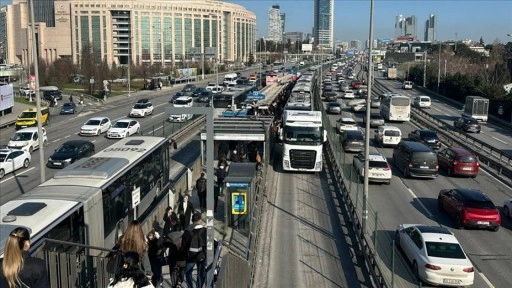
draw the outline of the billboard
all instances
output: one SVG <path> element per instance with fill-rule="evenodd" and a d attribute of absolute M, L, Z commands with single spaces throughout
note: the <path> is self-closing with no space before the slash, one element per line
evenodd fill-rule
<path fill-rule="evenodd" d="M 10 84 L 6 85 L 0 86 L 0 111 L 4 111 L 5 110 L 13 107 L 14 105 L 13 84 Z"/>
<path fill-rule="evenodd" d="M 175 79 L 178 80 L 195 79 L 197 76 L 197 68 L 185 68 L 183 69 L 176 69 L 175 74 L 176 72 Z"/>
<path fill-rule="evenodd" d="M 313 44 L 302 44 L 302 51 L 305 52 L 312 52 L 313 50 Z"/>

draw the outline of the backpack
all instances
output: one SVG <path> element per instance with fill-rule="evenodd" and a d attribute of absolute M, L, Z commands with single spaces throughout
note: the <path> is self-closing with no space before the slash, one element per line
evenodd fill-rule
<path fill-rule="evenodd" d="M 196 263 L 204 261 L 206 257 L 206 254 L 203 248 L 206 246 L 206 241 L 205 236 L 206 236 L 204 232 L 206 228 L 201 228 L 199 229 L 192 229 L 190 232 L 191 236 L 192 235 L 188 252 L 188 257 L 186 258 L 190 261 L 196 262 Z"/>
<path fill-rule="evenodd" d="M 206 190 L 206 179 L 204 178 L 199 178 L 196 182 L 196 188 L 198 192 L 202 192 Z"/>
<path fill-rule="evenodd" d="M 108 273 L 116 275 L 121 269 L 123 264 L 123 258 L 124 256 L 122 251 L 120 250 L 116 250 L 107 255 L 108 260 L 106 265 L 106 269 Z"/>

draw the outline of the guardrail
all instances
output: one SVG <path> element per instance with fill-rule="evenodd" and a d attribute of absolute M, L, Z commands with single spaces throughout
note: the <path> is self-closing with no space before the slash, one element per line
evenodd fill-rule
<path fill-rule="evenodd" d="M 13 120 L 9 121 L 0 123 L 0 129 L 9 127 L 13 125 L 15 125 L 16 121 L 17 120 Z"/>

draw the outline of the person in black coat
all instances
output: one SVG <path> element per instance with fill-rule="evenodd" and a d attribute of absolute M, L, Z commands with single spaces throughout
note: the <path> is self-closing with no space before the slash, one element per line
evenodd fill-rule
<path fill-rule="evenodd" d="M 182 210 L 183 216 L 185 216 L 180 219 L 182 221 L 181 223 L 182 229 L 187 229 L 187 228 L 191 223 L 192 214 L 194 213 L 194 208 L 192 204 L 189 200 L 189 196 L 190 195 L 186 194 L 183 197 L 183 201 L 179 203 L 178 207 L 178 211 Z"/>
<path fill-rule="evenodd" d="M 49 288 L 50 284 L 46 267 L 46 263 L 41 259 L 32 257 L 28 251 L 30 247 L 30 235 L 28 230 L 23 227 L 18 227 L 10 232 L 4 248 L 4 257 L 2 260 L 1 266 L 2 270 L 0 274 L 0 287 L 12 288 L 17 287 L 28 287 Z"/>
<path fill-rule="evenodd" d="M 182 230 L 180 229 L 180 225 L 181 227 L 178 217 L 171 206 L 170 206 L 166 208 L 165 213 L 163 217 L 164 224 L 163 231 L 163 235 L 161 235 L 165 238 L 168 237 L 169 233 Z"/>
<path fill-rule="evenodd" d="M 168 264 L 165 256 L 165 249 L 162 236 L 161 238 L 159 234 L 153 229 L 147 234 L 148 242 L 148 256 L 150 261 L 151 269 L 153 273 L 152 279 L 152 283 L 155 287 L 163 282 L 162 270 L 162 266 Z"/>

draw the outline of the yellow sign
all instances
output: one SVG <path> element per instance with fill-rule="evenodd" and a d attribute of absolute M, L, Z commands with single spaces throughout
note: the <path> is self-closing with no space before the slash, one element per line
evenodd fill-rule
<path fill-rule="evenodd" d="M 232 206 L 232 214 L 235 215 L 246 214 L 247 212 L 247 194 L 245 193 L 232 193 L 231 196 L 232 202 L 231 200 Z"/>

